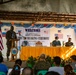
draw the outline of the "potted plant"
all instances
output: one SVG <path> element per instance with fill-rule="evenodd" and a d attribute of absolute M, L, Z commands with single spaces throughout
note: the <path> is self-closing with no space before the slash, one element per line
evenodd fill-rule
<path fill-rule="evenodd" d="M 51 57 L 49 55 L 46 57 L 46 61 L 48 61 L 51 65 Z"/>
<path fill-rule="evenodd" d="M 30 56 L 26 62 L 26 64 L 27 66 L 32 68 L 34 65 L 37 59 L 32 56 L 31 57 Z"/>

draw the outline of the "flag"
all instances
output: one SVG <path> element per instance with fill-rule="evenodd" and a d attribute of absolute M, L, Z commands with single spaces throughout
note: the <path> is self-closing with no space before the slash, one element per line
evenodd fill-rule
<path fill-rule="evenodd" d="M 2 35 L 1 26 L 0 29 L 0 52 L 3 48 L 4 50 L 3 44 Z"/>
<path fill-rule="evenodd" d="M 55 34 L 55 37 L 58 37 L 58 34 Z"/>
<path fill-rule="evenodd" d="M 61 33 L 61 30 L 58 30 L 58 33 Z"/>
<path fill-rule="evenodd" d="M 67 35 L 67 38 L 70 38 L 71 36 L 72 35 Z"/>
<path fill-rule="evenodd" d="M 59 39 L 63 39 L 63 34 L 58 34 Z"/>
<path fill-rule="evenodd" d="M 10 28 L 5 28 L 4 30 L 6 33 L 9 29 Z"/>
<path fill-rule="evenodd" d="M 48 34 L 48 31 L 44 31 L 45 34 Z"/>
<path fill-rule="evenodd" d="M 63 39 L 63 34 L 55 34 L 55 37 L 59 37 L 59 39 Z"/>

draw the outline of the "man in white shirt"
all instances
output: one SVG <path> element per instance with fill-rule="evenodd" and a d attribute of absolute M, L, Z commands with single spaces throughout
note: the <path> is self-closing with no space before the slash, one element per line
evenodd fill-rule
<path fill-rule="evenodd" d="M 61 60 L 61 58 L 57 56 L 55 57 L 54 58 L 54 64 L 55 66 L 54 67 L 50 67 L 48 71 L 53 71 L 57 72 L 61 75 L 64 75 L 64 68 L 60 66 Z"/>

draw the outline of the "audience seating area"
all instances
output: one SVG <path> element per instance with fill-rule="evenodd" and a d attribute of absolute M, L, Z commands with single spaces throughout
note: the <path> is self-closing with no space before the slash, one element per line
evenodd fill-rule
<path fill-rule="evenodd" d="M 34 70 L 34 67 L 36 63 L 38 62 L 39 60 L 42 61 L 42 59 L 45 59 L 45 61 L 48 61 L 50 63 L 50 67 L 54 67 L 56 65 L 54 64 L 54 57 L 47 56 L 46 54 L 41 54 L 38 58 L 36 58 L 32 56 L 27 59 L 25 63 L 26 65 L 24 66 L 25 68 L 22 67 L 20 67 L 20 75 L 24 75 L 23 72 L 26 67 L 30 69 L 32 74 L 32 70 Z M 61 59 L 61 63 L 60 64 L 61 67 L 65 67 L 65 65 L 69 64 L 70 65 L 73 66 L 71 64 L 73 59 L 75 63 L 76 62 L 76 55 L 73 55 L 66 59 L 63 59 L 58 56 L 57 57 L 59 57 Z M 43 70 L 40 70 L 37 72 L 37 75 L 45 75 L 49 71 L 44 69 Z M 9 75 L 13 68 L 14 69 L 14 67 L 10 68 L 6 65 L 8 67 L 8 71 L 9 73 L 7 75 Z M 6 75 L 4 72 L 0 72 L 0 75 Z M 27 65 L 27 63 L 29 64 L 33 64 L 33 66 L 31 67 Z M 73 69 L 73 72 L 76 73 L 76 69 Z M 22 61 L 21 59 L 16 59 Z M 43 58 L 40 60 L 41 57 Z M 34 75 L 36 74 L 33 73 Z M 45 58 L 43 56 L 45 56 Z M 14 72 L 16 72 L 15 70 Z M 27 61 L 29 61 L 27 62 Z M 30 62 L 32 62 L 30 63 Z M 33 71 L 33 72 L 35 72 Z M 55 56 L 56 57 L 56 56 Z M 15 62 L 16 62 L 16 61 Z M 18 62 L 17 62 L 18 63 Z M 1 63 L 0 63 L 1 64 Z M 16 64 L 15 64 L 16 65 Z M 13 65 L 14 66 L 14 65 Z M 17 68 L 16 69 L 17 69 Z M 68 69 L 68 68 L 67 68 Z M 17 71 L 18 72 L 18 71 Z M 30 75 L 31 75 L 31 74 Z"/>

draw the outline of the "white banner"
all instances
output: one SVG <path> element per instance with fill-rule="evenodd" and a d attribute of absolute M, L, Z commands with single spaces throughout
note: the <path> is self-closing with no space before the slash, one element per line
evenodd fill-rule
<path fill-rule="evenodd" d="M 16 30 L 18 38 L 20 39 L 19 44 L 21 46 L 23 41 L 25 40 L 28 41 L 30 46 L 35 46 L 35 44 L 37 41 L 41 41 L 43 46 L 50 46 L 50 28 L 29 28 L 17 27 Z M 26 36 L 26 40 L 25 38 Z"/>

